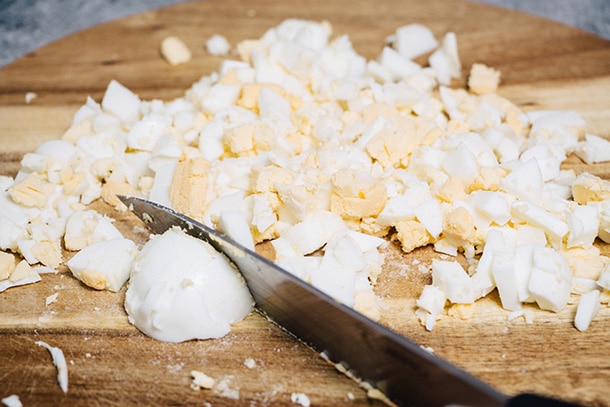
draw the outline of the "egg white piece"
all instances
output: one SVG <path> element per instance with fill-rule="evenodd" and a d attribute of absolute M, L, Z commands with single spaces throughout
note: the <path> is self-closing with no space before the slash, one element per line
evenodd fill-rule
<path fill-rule="evenodd" d="M 438 46 L 438 42 L 429 28 L 420 24 L 408 24 L 397 29 L 395 33 L 390 39 L 394 48 L 406 59 L 413 59 L 433 50 Z"/>
<path fill-rule="evenodd" d="M 579 142 L 575 150 L 576 155 L 588 164 L 610 161 L 610 142 L 602 137 L 590 134 L 585 134 L 585 141 Z"/>
<path fill-rule="evenodd" d="M 207 52 L 211 55 L 219 56 L 228 54 L 231 49 L 231 45 L 225 36 L 217 34 L 210 36 L 205 43 L 205 48 Z"/>
<path fill-rule="evenodd" d="M 593 290 L 589 292 L 581 295 L 574 322 L 575 327 L 580 331 L 584 331 L 588 329 L 593 319 L 600 309 L 600 290 Z"/>
<path fill-rule="evenodd" d="M 123 121 L 130 124 L 139 119 L 140 115 L 140 108 L 142 103 L 139 97 L 130 90 L 115 80 L 111 80 L 104 95 L 101 105 L 105 111 L 114 115 Z"/>
<path fill-rule="evenodd" d="M 432 277 L 433 285 L 444 292 L 448 300 L 454 303 L 470 304 L 474 302 L 476 298 L 475 290 L 471 278 L 457 261 L 447 261 L 434 259 L 432 263 Z"/>
<path fill-rule="evenodd" d="M 70 259 L 67 264 L 73 275 L 85 284 L 98 290 L 105 289 L 115 292 L 119 291 L 124 284 L 128 280 L 132 264 L 137 254 L 137 248 L 134 242 L 128 239 L 122 238 L 107 240 L 97 242 L 85 247 Z"/>
<path fill-rule="evenodd" d="M 236 211 L 225 211 L 220 213 L 218 220 L 218 230 L 246 248 L 253 251 L 255 250 L 254 242 L 246 217 L 242 212 Z"/>
<path fill-rule="evenodd" d="M 125 301 L 125 307 L 130 322 L 147 335 L 161 341 L 174 342 L 222 337 L 228 333 L 232 324 L 241 320 L 252 311 L 254 303 L 243 278 L 229 260 L 207 243 L 187 235 L 179 229 L 171 229 L 161 235 L 154 236 L 147 242 L 134 262 Z"/>
<path fill-rule="evenodd" d="M 84 210 L 80 211 L 76 211 L 69 216 L 66 223 L 64 238 L 64 244 L 66 249 L 74 251 L 79 250 L 93 243 L 101 241 L 122 238 L 122 234 L 113 224 L 114 220 L 93 210 Z"/>
<path fill-rule="evenodd" d="M 572 275 L 568 265 L 560 253 L 548 247 L 535 247 L 533 254 L 533 265 L 528 283 L 528 289 L 533 298 L 541 309 L 558 312 L 566 306 L 570 296 Z"/>
<path fill-rule="evenodd" d="M 10 407 L 22 407 L 23 405 L 18 395 L 14 394 L 11 395 L 6 397 L 5 397 L 0 400 L 5 406 Z"/>
<path fill-rule="evenodd" d="M 57 377 L 58 383 L 61 389 L 66 394 L 68 390 L 68 370 L 66 361 L 62 350 L 58 347 L 54 347 L 43 341 L 35 341 L 36 345 L 43 347 L 47 349 L 51 355 L 53 362 L 57 369 Z"/>

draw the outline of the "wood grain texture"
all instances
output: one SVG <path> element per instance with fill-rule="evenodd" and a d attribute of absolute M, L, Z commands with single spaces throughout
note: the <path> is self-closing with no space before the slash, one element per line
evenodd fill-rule
<path fill-rule="evenodd" d="M 116 79 L 145 99 L 169 99 L 181 96 L 194 81 L 218 68 L 220 58 L 205 55 L 204 40 L 217 32 L 226 35 L 231 43 L 261 36 L 267 29 L 290 17 L 331 21 L 336 35 L 348 34 L 359 54 L 375 59 L 387 37 L 400 25 L 417 22 L 430 27 L 439 39 L 447 30 L 456 32 L 465 74 L 474 62 L 483 62 L 503 72 L 500 93 L 524 109 L 567 109 L 579 111 L 588 122 L 587 131 L 610 138 L 610 42 L 581 31 L 521 13 L 456 0 L 389 0 L 277 1 L 209 0 L 178 5 L 100 25 L 60 40 L 34 52 L 0 70 L 0 175 L 15 175 L 22 156 L 45 140 L 58 138 L 69 125 L 72 116 L 89 95 L 99 101 L 110 79 Z M 170 345 L 147 338 L 129 324 L 122 306 L 123 292 L 116 294 L 87 289 L 63 269 L 59 275 L 43 275 L 43 281 L 32 286 L 15 288 L 0 294 L 0 397 L 17 393 L 25 405 L 199 405 L 291 405 L 291 393 L 306 393 L 314 406 L 381 405 L 306 347 L 255 313 L 236 325 L 227 338 Z M 377 291 L 387 305 L 382 322 L 419 343 L 433 348 L 435 353 L 507 393 L 534 391 L 597 406 L 610 406 L 610 309 L 605 306 L 587 332 L 581 334 L 573 327 L 574 305 L 557 314 L 533 310 L 534 324 L 526 324 L 521 318 L 510 322 L 493 295 L 475 304 L 472 319 L 442 318 L 433 332 L 426 332 L 413 315 L 415 298 L 430 276 L 418 272 L 412 261 L 429 262 L 431 250 L 419 250 L 406 257 L 393 247 Z M 193 62 L 173 69 L 159 57 L 158 45 L 167 35 L 178 35 L 193 50 Z M 48 351 L 34 344 L 38 339 L 63 349 L 68 360 L 70 388 L 66 395 L 60 391 Z M 200 370 L 224 382 L 223 389 L 195 391 L 189 388 L 191 370 Z M 604 164 L 590 167 L 571 157 L 566 166 L 610 178 L 610 165 Z M 122 218 L 118 222 L 125 232 L 133 231 L 134 219 Z M 39 98 L 25 105 L 25 92 L 36 92 Z M 45 306 L 45 298 L 58 291 L 57 302 Z M 253 358 L 257 365 L 251 369 L 244 365 L 245 358 Z M 109 214 L 121 216 L 108 208 L 101 208 Z"/>

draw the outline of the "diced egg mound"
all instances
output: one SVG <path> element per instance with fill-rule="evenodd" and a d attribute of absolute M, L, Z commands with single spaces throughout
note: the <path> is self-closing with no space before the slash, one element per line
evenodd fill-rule
<path fill-rule="evenodd" d="M 181 97 L 171 101 L 145 101 L 118 82 L 111 81 L 100 104 L 90 98 L 74 115 L 73 123 L 60 140 L 46 142 L 25 157 L 16 178 L 0 177 L 0 249 L 22 255 L 27 263 L 55 267 L 64 262 L 60 249 L 79 250 L 102 243 L 112 245 L 122 238 L 109 219 L 87 209 L 88 204 L 99 198 L 123 210 L 115 194 L 137 195 L 167 205 L 225 233 L 250 248 L 263 241 L 271 241 L 279 264 L 339 300 L 377 320 L 381 310 L 373 289 L 383 264 L 384 238 L 397 239 L 406 253 L 426 245 L 447 256 L 465 255 L 472 265 L 467 271 L 454 260 L 436 260 L 432 265 L 432 284 L 425 287 L 416 305 L 423 324 L 430 330 L 450 304 L 469 304 L 497 289 L 504 308 L 515 313 L 527 302 L 557 313 L 581 294 L 585 303 L 579 308 L 577 327 L 584 331 L 596 312 L 595 303 L 609 297 L 608 259 L 592 249 L 596 237 L 610 243 L 610 182 L 587 173 L 578 175 L 560 166 L 572 152 L 589 164 L 610 159 L 608 141 L 590 133 L 581 139 L 585 122 L 577 112 L 537 111 L 527 113 L 495 93 L 500 73 L 481 64 L 471 67 L 468 90 L 449 87 L 462 73 L 456 34 L 449 32 L 439 42 L 428 28 L 416 24 L 397 28 L 377 59 L 368 61 L 355 52 L 347 35 L 332 38 L 330 23 L 288 19 L 259 38 L 238 43 L 235 48 L 239 60 L 224 59 L 218 71 L 201 78 Z M 126 305 L 132 322 L 148 335 L 166 340 L 223 335 L 229 324 L 214 325 L 200 280 L 213 277 L 199 265 L 198 274 L 180 275 L 176 262 L 197 262 L 196 243 L 174 244 L 188 238 L 172 232 L 149 243 L 180 249 L 182 254 L 170 256 L 146 247 L 133 267 Z M 99 256 L 91 255 L 72 271 L 82 280 L 85 268 L 115 282 L 109 289 L 119 288 L 123 278 L 108 275 L 104 264 L 88 264 Z M 586 278 L 594 284 L 573 284 L 581 264 L 597 264 Z M 234 288 L 215 292 L 227 300 L 245 287 L 231 276 Z M 183 292 L 203 306 L 195 311 L 175 294 Z M 240 308 L 243 313 L 250 308 L 249 296 L 243 294 Z M 427 67 L 412 60 L 429 54 Z M 199 322 L 178 315 L 204 315 Z M 163 279 L 165 286 L 154 281 L 153 275 Z M 200 326 L 202 320 L 212 321 L 209 327 Z M 600 298 L 587 292 L 600 291 Z"/>

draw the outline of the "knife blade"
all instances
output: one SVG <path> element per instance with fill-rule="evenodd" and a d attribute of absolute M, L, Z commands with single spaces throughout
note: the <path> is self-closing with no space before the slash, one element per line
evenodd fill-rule
<path fill-rule="evenodd" d="M 431 354 L 409 339 L 370 319 L 341 303 L 262 256 L 242 246 L 230 238 L 199 222 L 162 205 L 136 197 L 117 196 L 153 233 L 160 234 L 176 226 L 190 235 L 208 242 L 217 250 L 225 254 L 236 266 L 244 278 L 259 310 L 271 320 L 293 336 L 311 347 L 331 362 L 342 365 L 350 377 L 368 383 L 381 391 L 392 402 L 402 406 L 532 406 L 576 406 L 571 403 L 532 394 L 522 394 L 511 398 L 441 358 Z"/>

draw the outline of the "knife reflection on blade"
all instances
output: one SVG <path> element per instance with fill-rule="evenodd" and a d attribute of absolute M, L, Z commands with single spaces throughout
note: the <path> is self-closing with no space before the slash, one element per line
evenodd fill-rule
<path fill-rule="evenodd" d="M 241 272 L 255 300 L 257 308 L 273 321 L 291 334 L 325 356 L 330 361 L 343 365 L 350 375 L 370 384 L 383 392 L 390 401 L 403 406 L 538 406 L 570 406 L 574 404 L 530 394 L 525 394 L 510 398 L 444 360 L 428 352 L 410 340 L 377 323 L 339 302 L 263 257 L 214 230 L 188 217 L 156 203 L 133 197 L 118 196 L 122 202 L 156 234 L 160 234 L 176 225 L 192 236 L 207 241 L 231 260 Z"/>

